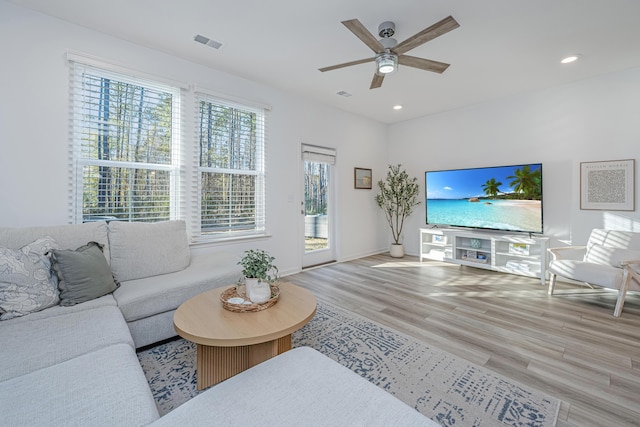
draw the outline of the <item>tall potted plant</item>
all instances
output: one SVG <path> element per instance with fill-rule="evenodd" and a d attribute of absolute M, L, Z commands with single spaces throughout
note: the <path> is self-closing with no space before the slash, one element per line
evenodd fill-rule
<path fill-rule="evenodd" d="M 400 241 L 405 219 L 413 212 L 413 208 L 421 203 L 418 199 L 419 189 L 416 177 L 409 177 L 408 173 L 399 164 L 395 166 L 389 165 L 385 180 L 379 180 L 377 184 L 379 192 L 375 197 L 375 201 L 385 214 L 386 219 L 391 229 L 393 240 L 390 250 L 391 257 L 404 257 L 404 249 L 403 245 Z"/>
<path fill-rule="evenodd" d="M 247 297 L 254 303 L 262 303 L 268 301 L 271 295 L 270 283 L 278 279 L 278 268 L 272 262 L 276 259 L 263 250 L 252 249 L 245 251 L 245 255 L 237 264 L 242 266 L 242 273 L 245 277 L 246 293 Z"/>

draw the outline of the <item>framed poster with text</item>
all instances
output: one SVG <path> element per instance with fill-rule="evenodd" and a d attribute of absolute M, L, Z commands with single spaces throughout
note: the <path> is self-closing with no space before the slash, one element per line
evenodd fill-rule
<path fill-rule="evenodd" d="M 635 211 L 635 159 L 626 160 L 591 162 L 580 162 L 580 210 L 604 210 Z"/>

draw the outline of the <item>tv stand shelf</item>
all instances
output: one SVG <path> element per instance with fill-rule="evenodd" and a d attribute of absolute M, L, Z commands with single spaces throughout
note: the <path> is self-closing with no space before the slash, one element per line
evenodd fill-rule
<path fill-rule="evenodd" d="M 526 235 L 503 234 L 452 229 L 433 229 L 421 228 L 420 233 L 420 260 L 429 259 L 524 276 L 541 278 L 542 285 L 546 285 L 547 273 L 547 251 L 549 239 L 544 237 L 530 237 Z"/>

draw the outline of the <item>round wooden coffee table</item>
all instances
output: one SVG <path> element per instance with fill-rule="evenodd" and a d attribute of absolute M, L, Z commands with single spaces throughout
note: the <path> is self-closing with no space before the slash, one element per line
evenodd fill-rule
<path fill-rule="evenodd" d="M 279 283 L 280 293 L 277 303 L 267 309 L 257 312 L 238 313 L 229 311 L 223 308 L 219 298 L 220 294 L 231 286 L 226 286 L 202 293 L 184 302 L 174 313 L 174 328 L 180 336 L 197 344 L 197 389 L 201 390 L 226 379 L 281 353 L 291 349 L 291 334 L 305 325 L 312 319 L 316 311 L 316 299 L 311 292 L 303 288 L 285 282 Z"/>

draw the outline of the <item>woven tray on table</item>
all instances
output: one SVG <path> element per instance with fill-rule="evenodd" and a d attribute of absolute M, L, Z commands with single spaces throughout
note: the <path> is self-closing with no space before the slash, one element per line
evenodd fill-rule
<path fill-rule="evenodd" d="M 256 303 L 242 304 L 233 303 L 229 302 L 229 299 L 234 298 L 241 298 L 248 302 L 251 302 L 244 293 L 238 293 L 238 288 L 235 286 L 226 290 L 220 294 L 220 300 L 224 308 L 233 312 L 255 312 L 267 309 L 275 304 L 278 300 L 280 292 L 278 285 L 270 284 L 271 292 L 271 298 L 265 302 L 260 304 Z"/>

